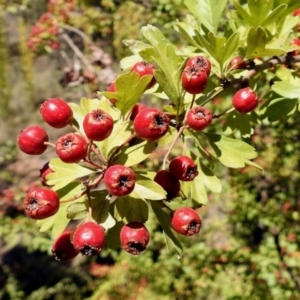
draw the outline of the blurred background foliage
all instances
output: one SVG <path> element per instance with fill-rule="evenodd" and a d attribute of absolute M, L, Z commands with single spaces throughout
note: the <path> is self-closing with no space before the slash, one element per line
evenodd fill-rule
<path fill-rule="evenodd" d="M 33 159 L 24 156 L 16 150 L 15 138 L 20 130 L 30 123 L 39 123 L 38 106 L 45 98 L 57 96 L 75 102 L 91 91 L 89 83 L 73 87 L 63 87 L 60 82 L 64 60 L 54 51 L 37 55 L 28 49 L 27 42 L 31 28 L 47 10 L 52 1 L 28 0 L 0 0 L 0 130 L 0 299 L 26 299 L 30 300 L 51 299 L 87 299 L 91 300 L 154 299 L 169 300 L 178 299 L 300 299 L 300 236 L 299 217 L 300 207 L 300 120 L 297 114 L 289 118 L 282 118 L 278 123 L 259 125 L 249 141 L 255 146 L 259 154 L 256 162 L 266 170 L 262 173 L 250 167 L 239 170 L 220 169 L 219 173 L 223 186 L 221 195 L 210 195 L 208 206 L 199 210 L 204 220 L 201 235 L 191 238 L 180 238 L 185 250 L 181 258 L 165 245 L 164 236 L 153 218 L 148 221 L 152 239 L 149 248 L 140 257 L 133 257 L 122 251 L 103 251 L 100 256 L 92 258 L 78 257 L 70 263 L 62 263 L 55 261 L 50 252 L 52 241 L 48 234 L 38 232 L 35 222 L 24 216 L 21 205 L 24 194 L 34 185 L 38 185 L 39 170 L 52 153 Z M 74 6 L 65 17 L 63 11 L 57 12 L 58 20 L 64 25 L 80 29 L 96 45 L 112 58 L 112 70 L 119 72 L 118 61 L 128 54 L 121 40 L 131 38 L 140 39 L 140 27 L 148 23 L 158 26 L 168 38 L 178 45 L 182 43 L 174 33 L 172 22 L 185 17 L 186 9 L 182 0 L 125 1 L 97 0 L 64 1 Z M 85 43 L 70 34 L 75 44 L 86 54 Z M 263 89 L 268 83 L 262 83 Z"/>

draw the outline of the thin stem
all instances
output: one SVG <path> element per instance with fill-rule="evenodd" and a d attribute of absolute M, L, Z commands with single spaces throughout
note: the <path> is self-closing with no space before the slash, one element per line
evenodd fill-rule
<path fill-rule="evenodd" d="M 167 205 L 163 202 L 162 201 L 162 206 L 167 209 L 172 213 L 174 213 L 174 210 L 172 209 Z"/>
<path fill-rule="evenodd" d="M 84 40 L 89 43 L 88 44 L 92 45 L 94 44 L 89 37 L 85 33 L 78 29 L 72 26 L 64 24 L 58 24 L 58 27 L 74 32 L 84 39 Z"/>
<path fill-rule="evenodd" d="M 234 106 L 233 108 L 231 108 L 228 110 L 224 112 L 217 115 L 213 115 L 213 118 L 219 118 L 224 115 L 229 113 L 235 110 Z"/>
<path fill-rule="evenodd" d="M 88 205 L 88 220 L 91 221 L 92 221 L 92 201 L 90 195 L 90 190 L 88 187 L 87 191 Z"/>
<path fill-rule="evenodd" d="M 78 199 L 87 193 L 87 190 L 84 190 L 84 191 L 77 195 L 73 196 L 73 197 L 66 200 L 62 200 L 61 199 L 60 204 L 65 203 L 71 202 L 77 199 Z"/>
<path fill-rule="evenodd" d="M 44 142 L 45 145 L 51 146 L 55 148 L 56 148 L 55 144 L 54 144 L 50 142 Z"/>

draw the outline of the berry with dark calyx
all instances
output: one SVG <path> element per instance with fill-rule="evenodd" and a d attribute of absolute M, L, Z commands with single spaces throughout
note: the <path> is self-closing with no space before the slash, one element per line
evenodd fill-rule
<path fill-rule="evenodd" d="M 148 107 L 142 104 L 138 103 L 133 107 L 133 108 L 131 112 L 130 119 L 131 120 L 133 121 L 139 112 L 147 108 L 148 108 Z"/>
<path fill-rule="evenodd" d="M 205 70 L 205 69 L 199 67 L 195 65 L 193 66 L 186 66 L 182 74 L 181 80 L 183 88 L 185 91 L 191 94 L 197 94 L 202 93 L 205 89 L 207 85 L 207 74 Z"/>
<path fill-rule="evenodd" d="M 200 217 L 197 212 L 193 209 L 188 207 L 182 207 L 178 209 L 172 214 L 171 223 L 171 227 L 178 233 L 185 236 L 191 236 L 198 233 L 200 232 L 202 221 Z"/>
<path fill-rule="evenodd" d="M 113 92 L 111 93 L 117 92 L 116 89 L 116 85 L 115 81 L 111 83 L 107 90 L 109 92 Z M 114 98 L 110 98 L 109 101 L 114 105 L 116 104 L 117 100 Z"/>
<path fill-rule="evenodd" d="M 207 108 L 200 106 L 195 106 L 188 111 L 187 115 L 186 124 L 192 129 L 197 130 L 195 131 L 200 131 L 204 129 L 211 124 L 213 115 L 211 111 Z"/>
<path fill-rule="evenodd" d="M 145 61 L 140 61 L 142 62 L 137 62 L 131 69 L 130 73 L 134 72 L 138 73 L 140 77 L 146 76 L 147 75 L 151 75 L 153 76 L 152 79 L 148 85 L 147 88 L 148 89 L 154 86 L 156 82 L 156 80 L 154 76 L 153 75 L 155 70 L 155 66 L 151 63 L 149 63 Z"/>
<path fill-rule="evenodd" d="M 83 128 L 86 135 L 90 140 L 98 141 L 102 141 L 108 137 L 111 133 L 113 129 L 113 125 L 114 125 L 112 117 L 104 111 L 100 109 L 95 109 L 86 115 L 83 121 Z"/>
<path fill-rule="evenodd" d="M 179 180 L 184 181 L 192 181 L 198 174 L 198 169 L 197 165 L 190 157 L 186 156 L 179 156 L 173 159 L 172 159 L 169 165 L 169 170 L 172 175 Z"/>
<path fill-rule="evenodd" d="M 37 155 L 41 154 L 47 149 L 47 145 L 44 143 L 49 141 L 49 138 L 47 132 L 42 128 L 38 126 L 33 125 L 26 128 L 26 129 L 22 130 L 18 137 L 17 142 L 20 149 L 22 151 L 27 154 L 32 155 Z"/>
<path fill-rule="evenodd" d="M 211 64 L 209 60 L 206 57 L 199 55 L 197 56 L 196 56 L 189 58 L 186 64 L 186 66 L 190 66 L 190 67 L 194 66 L 202 68 L 206 71 L 207 75 L 207 78 L 210 74 L 211 70 Z"/>
<path fill-rule="evenodd" d="M 300 39 L 296 38 L 293 38 L 290 44 L 292 45 L 296 45 L 296 46 L 300 47 Z M 288 52 L 289 57 L 290 56 L 295 56 L 299 54 L 299 50 L 294 50 L 290 52 Z"/>
<path fill-rule="evenodd" d="M 167 198 L 165 199 L 169 201 L 179 196 L 180 190 L 180 184 L 179 180 L 172 175 L 168 170 L 162 170 L 158 171 L 154 178 L 154 181 L 160 185 L 167 193 Z"/>
<path fill-rule="evenodd" d="M 232 104 L 238 112 L 243 113 L 245 114 L 254 110 L 257 106 L 259 101 L 259 97 L 257 95 L 250 87 L 246 87 L 236 92 L 232 99 Z"/>
<path fill-rule="evenodd" d="M 138 136 L 143 139 L 149 141 L 153 141 L 159 139 L 167 133 L 170 121 L 167 115 L 162 111 L 158 109 L 154 108 L 147 108 L 140 111 L 136 116 L 134 120 L 133 125 L 135 131 Z"/>
<path fill-rule="evenodd" d="M 49 162 L 47 162 L 42 168 L 41 170 L 40 168 L 40 180 L 42 185 L 45 186 L 50 186 L 47 183 L 46 176 L 51 173 L 53 173 L 53 171 L 49 166 Z"/>
<path fill-rule="evenodd" d="M 88 144 L 84 138 L 81 135 L 73 133 L 69 133 L 62 136 L 57 140 L 55 150 L 56 148 L 56 153 L 61 160 L 66 163 L 76 163 L 83 159 L 87 154 L 88 148 Z"/>
<path fill-rule="evenodd" d="M 23 201 L 23 205 L 26 215 L 33 219 L 39 220 L 47 218 L 53 215 L 58 211 L 59 207 L 59 198 L 58 194 L 54 191 L 50 189 L 42 188 L 35 188 L 28 193 Z"/>
<path fill-rule="evenodd" d="M 105 172 L 104 177 L 104 182 L 109 193 L 114 196 L 124 196 L 129 194 L 133 191 L 135 184 L 135 174 L 133 170 L 128 167 L 121 165 L 113 165 L 108 168 Z"/>
<path fill-rule="evenodd" d="M 120 240 L 122 248 L 129 253 L 134 255 L 138 255 L 145 250 L 148 244 L 150 237 L 149 233 L 147 229 L 144 225 L 143 223 L 137 222 L 132 222 L 125 225 L 121 228 L 120 235 Z"/>
<path fill-rule="evenodd" d="M 247 64 L 246 63 L 241 56 L 237 56 L 235 57 L 230 61 L 229 65 L 231 69 L 245 69 L 247 68 Z"/>
<path fill-rule="evenodd" d="M 66 230 L 61 234 L 57 237 L 52 246 L 51 252 L 54 254 L 56 260 L 65 262 L 70 260 L 74 258 L 79 254 L 77 250 L 75 249 L 73 243 L 72 245 L 71 239 L 72 231 L 70 230 Z"/>
<path fill-rule="evenodd" d="M 59 98 L 49 98 L 41 105 L 40 109 L 40 113 L 45 122 L 51 126 L 55 128 L 62 128 L 66 126 L 72 122 L 73 117 L 73 113 L 71 108 L 68 104 L 68 103 L 63 100 Z"/>
<path fill-rule="evenodd" d="M 76 251 L 84 255 L 91 256 L 97 255 L 103 248 L 105 244 L 105 234 L 104 230 L 102 226 L 92 221 L 89 221 L 79 225 L 75 230 L 73 236 L 72 242 L 74 247 Z"/>

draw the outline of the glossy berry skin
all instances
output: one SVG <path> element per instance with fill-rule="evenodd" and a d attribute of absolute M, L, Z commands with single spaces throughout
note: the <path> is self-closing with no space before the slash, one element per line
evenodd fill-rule
<path fill-rule="evenodd" d="M 109 193 L 114 196 L 124 196 L 129 194 L 133 191 L 135 184 L 135 174 L 133 170 L 128 167 L 121 165 L 113 165 L 108 168 L 105 172 L 104 177 L 104 182 Z"/>
<path fill-rule="evenodd" d="M 168 170 L 161 170 L 159 171 L 158 171 L 154 178 L 154 181 L 160 185 L 167 193 L 167 195 L 166 200 L 169 201 L 179 196 L 180 190 L 180 184 L 179 180 L 172 175 Z"/>
<path fill-rule="evenodd" d="M 293 38 L 291 42 L 291 45 L 296 45 L 300 47 L 300 39 L 297 38 Z M 299 54 L 299 50 L 295 50 L 287 53 L 289 54 L 287 55 L 291 56 L 295 56 Z"/>
<path fill-rule="evenodd" d="M 45 122 L 51 126 L 55 128 L 62 128 L 66 126 L 71 123 L 73 118 L 73 114 L 72 110 L 68 104 L 68 103 L 63 100 L 59 98 L 49 98 L 41 105 L 40 109 L 40 113 Z"/>
<path fill-rule="evenodd" d="M 54 254 L 56 260 L 64 262 L 67 261 L 71 260 L 77 256 L 79 254 L 72 243 L 71 240 L 72 231 L 70 230 L 66 230 L 61 234 L 57 237 L 52 246 L 51 252 Z"/>
<path fill-rule="evenodd" d="M 53 171 L 49 166 L 49 162 L 47 162 L 42 168 L 41 170 L 40 168 L 40 178 L 39 176 L 42 185 L 45 186 L 50 186 L 47 183 L 46 176 L 51 173 L 53 173 Z"/>
<path fill-rule="evenodd" d="M 50 141 L 47 132 L 42 128 L 38 126 L 33 125 L 26 128 L 26 129 L 22 130 L 18 137 L 17 142 L 20 149 L 22 151 L 27 154 L 32 155 L 37 155 L 41 154 L 47 149 L 47 145 L 43 143 Z"/>
<path fill-rule="evenodd" d="M 138 255 L 145 250 L 148 244 L 150 237 L 149 233 L 147 229 L 144 225 L 143 223 L 137 222 L 132 222 L 125 225 L 121 228 L 120 235 L 120 240 L 122 248 L 127 252 L 134 255 Z"/>
<path fill-rule="evenodd" d="M 55 150 L 56 148 L 56 153 L 61 160 L 66 163 L 76 163 L 83 159 L 87 154 L 88 148 L 88 144 L 84 138 L 78 134 L 73 133 L 69 133 L 62 136 L 57 140 Z"/>
<path fill-rule="evenodd" d="M 97 255 L 103 248 L 105 244 L 105 233 L 103 227 L 94 222 L 90 221 L 82 224 L 77 227 L 74 232 L 72 242 L 74 247 L 76 251 L 84 255 L 90 256 Z"/>
<path fill-rule="evenodd" d="M 257 95 L 251 88 L 247 87 L 236 92 L 232 99 L 232 104 L 238 112 L 243 113 L 245 114 L 254 110 L 257 106 L 259 101 L 259 97 Z"/>
<path fill-rule="evenodd" d="M 230 62 L 229 65 L 231 69 L 245 69 L 247 68 L 247 64 L 246 63 L 243 59 L 242 57 L 238 56 L 234 57 Z"/>
<path fill-rule="evenodd" d="M 172 159 L 169 165 L 169 170 L 172 175 L 179 180 L 184 181 L 192 181 L 198 174 L 197 165 L 190 157 L 186 156 L 179 156 L 173 159 Z"/>
<path fill-rule="evenodd" d="M 207 74 L 205 70 L 194 65 L 194 66 L 186 66 L 182 74 L 181 80 L 183 89 L 187 92 L 191 94 L 197 94 L 202 93 L 205 89 L 207 85 Z"/>
<path fill-rule="evenodd" d="M 143 139 L 149 141 L 153 141 L 159 139 L 167 133 L 170 121 L 167 115 L 162 111 L 158 109 L 154 108 L 147 108 L 140 111 L 136 116 L 134 120 L 133 125 L 135 131 L 138 136 Z"/>
<path fill-rule="evenodd" d="M 111 93 L 117 92 L 116 89 L 116 84 L 115 82 L 116 81 L 112 82 L 108 88 L 107 92 L 108 91 L 109 92 L 113 92 Z M 112 99 L 109 99 L 112 104 L 115 105 L 117 101 L 115 98 L 110 98 Z"/>
<path fill-rule="evenodd" d="M 152 75 L 153 77 L 149 84 L 148 83 L 147 89 L 148 89 L 154 86 L 156 82 L 156 80 L 154 76 L 153 75 L 155 70 L 155 66 L 152 64 L 145 61 L 140 61 L 142 62 L 138 62 L 131 68 L 130 73 L 135 72 L 139 74 L 140 78 L 147 75 Z"/>
<path fill-rule="evenodd" d="M 90 140 L 98 141 L 102 141 L 108 137 L 111 133 L 113 129 L 113 125 L 114 125 L 112 117 L 101 109 L 97 109 L 92 111 L 86 115 L 83 121 L 83 128 L 86 135 Z"/>
<path fill-rule="evenodd" d="M 178 233 L 185 236 L 191 236 L 196 234 L 200 232 L 202 221 L 200 217 L 196 211 L 191 208 L 187 207 L 181 207 L 174 212 L 171 219 L 171 227 Z"/>
<path fill-rule="evenodd" d="M 142 104 L 138 103 L 133 107 L 130 117 L 130 121 L 131 120 L 133 121 L 139 112 L 149 107 L 146 106 Z"/>
<path fill-rule="evenodd" d="M 33 219 L 39 220 L 47 218 L 53 215 L 58 211 L 59 207 L 59 198 L 58 194 L 54 191 L 50 189 L 42 188 L 35 188 L 28 193 L 23 201 L 23 205 L 26 215 Z"/>
<path fill-rule="evenodd" d="M 188 111 L 187 115 L 186 124 L 192 129 L 197 130 L 195 131 L 200 131 L 204 129 L 210 125 L 212 121 L 212 116 L 213 118 L 212 112 L 207 108 L 200 106 L 195 106 Z"/>
<path fill-rule="evenodd" d="M 198 56 L 196 56 L 189 58 L 186 64 L 186 66 L 188 66 L 193 67 L 193 66 L 197 67 L 202 68 L 206 71 L 207 77 L 210 75 L 211 69 L 211 64 L 209 60 L 205 57 L 200 55 Z"/>

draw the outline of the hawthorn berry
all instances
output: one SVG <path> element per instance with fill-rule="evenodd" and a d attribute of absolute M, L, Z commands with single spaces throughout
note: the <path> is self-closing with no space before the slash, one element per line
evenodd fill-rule
<path fill-rule="evenodd" d="M 191 236 L 198 233 L 200 232 L 202 221 L 200 217 L 197 212 L 193 209 L 188 207 L 182 207 L 178 209 L 172 214 L 171 221 L 171 227 L 178 233 L 185 236 Z"/>
<path fill-rule="evenodd" d="M 91 256 L 97 255 L 103 248 L 105 244 L 105 234 L 104 230 L 102 226 L 92 221 L 89 221 L 79 225 L 75 230 L 73 236 L 72 242 L 74 247 L 76 251 L 84 255 Z"/>
<path fill-rule="evenodd" d="M 290 44 L 292 45 L 296 45 L 296 46 L 300 47 L 300 39 L 296 38 L 293 38 Z M 299 54 L 299 50 L 294 50 L 290 52 L 288 52 L 289 57 L 290 56 L 295 56 Z"/>
<path fill-rule="evenodd" d="M 45 163 L 43 167 L 40 170 L 40 175 L 39 179 L 40 179 L 42 185 L 45 186 L 50 186 L 47 184 L 46 177 L 47 175 L 53 172 L 53 171 L 49 166 L 49 162 L 48 162 L 46 163 Z"/>
<path fill-rule="evenodd" d="M 135 131 L 138 136 L 143 139 L 149 141 L 153 141 L 159 139 L 167 133 L 170 121 L 167 115 L 162 111 L 158 109 L 154 108 L 147 108 L 140 111 L 136 116 L 134 120 L 133 125 Z"/>
<path fill-rule="evenodd" d="M 211 124 L 213 115 L 211 111 L 207 108 L 200 106 L 195 106 L 188 111 L 187 115 L 186 124 L 192 129 L 197 130 L 195 131 L 200 131 L 204 129 Z"/>
<path fill-rule="evenodd" d="M 109 193 L 114 196 L 124 196 L 129 194 L 133 191 L 135 184 L 135 174 L 133 170 L 128 167 L 121 165 L 113 165 L 108 168 L 105 172 L 104 177 L 104 182 Z"/>
<path fill-rule="evenodd" d="M 59 207 L 59 198 L 58 194 L 54 191 L 50 189 L 42 188 L 35 188 L 28 193 L 23 201 L 23 205 L 26 215 L 34 219 L 38 220 L 47 218 L 53 215 L 58 211 Z"/>
<path fill-rule="evenodd" d="M 147 108 L 148 108 L 148 107 L 142 104 L 138 103 L 137 103 L 133 108 L 131 112 L 130 119 L 132 121 L 133 121 L 139 112 Z"/>
<path fill-rule="evenodd" d="M 48 98 L 40 107 L 40 113 L 45 122 L 49 124 L 51 126 L 55 128 L 62 128 L 70 124 L 73 118 L 73 113 L 71 107 L 63 100 L 59 98 Z"/>
<path fill-rule="evenodd" d="M 147 61 L 140 61 L 142 62 L 138 62 L 132 67 L 130 73 L 135 72 L 139 74 L 140 78 L 147 75 L 151 75 L 153 76 L 152 79 L 148 85 L 147 88 L 148 89 L 154 86 L 156 82 L 156 80 L 154 76 L 153 75 L 156 68 L 155 68 L 154 64 L 146 62 Z"/>
<path fill-rule="evenodd" d="M 49 141 L 49 138 L 47 132 L 42 128 L 38 126 L 33 125 L 26 128 L 26 129 L 22 130 L 18 137 L 17 142 L 20 149 L 22 151 L 27 154 L 32 155 L 38 155 L 43 153 L 47 148 L 47 144 L 44 143 Z"/>
<path fill-rule="evenodd" d="M 259 101 L 259 97 L 257 95 L 250 87 L 246 87 L 246 88 L 241 89 L 236 92 L 232 99 L 232 104 L 237 111 L 245 114 L 254 110 L 257 106 Z"/>
<path fill-rule="evenodd" d="M 192 181 L 198 174 L 198 169 L 197 165 L 190 157 L 186 156 L 179 156 L 173 159 L 172 159 L 169 165 L 169 170 L 172 175 L 179 180 L 184 181 Z"/>
<path fill-rule="evenodd" d="M 107 138 L 111 133 L 113 129 L 113 125 L 114 125 L 112 117 L 104 111 L 100 109 L 95 109 L 86 115 L 83 121 L 83 128 L 86 135 L 89 139 L 96 141 L 101 141 Z"/>
<path fill-rule="evenodd" d="M 194 66 L 197 67 L 202 68 L 206 71 L 207 77 L 210 75 L 211 69 L 211 64 L 209 60 L 206 57 L 199 55 L 197 56 L 196 56 L 189 58 L 186 64 L 186 66 L 190 66 L 190 67 Z"/>
<path fill-rule="evenodd" d="M 56 153 L 61 160 L 66 163 L 76 163 L 83 159 L 87 154 L 88 148 L 88 144 L 84 138 L 81 135 L 73 133 L 69 133 L 60 137 L 57 141 L 55 146 L 56 152 Z"/>
<path fill-rule="evenodd" d="M 247 68 L 247 64 L 246 63 L 241 56 L 237 56 L 233 58 L 232 59 L 229 64 L 230 68 L 233 69 L 245 69 Z"/>
<path fill-rule="evenodd" d="M 74 258 L 78 255 L 78 253 L 71 241 L 72 230 L 66 230 L 61 234 L 57 237 L 52 246 L 51 252 L 54 254 L 56 260 L 61 261 L 68 261 Z"/>
<path fill-rule="evenodd" d="M 114 80 L 110 85 L 107 90 L 109 92 L 113 92 L 111 93 L 117 92 L 116 89 L 116 84 Z M 116 104 L 117 100 L 114 98 L 110 98 L 109 101 L 114 105 Z"/>
<path fill-rule="evenodd" d="M 154 178 L 154 181 L 160 185 L 167 193 L 167 198 L 165 199 L 169 201 L 172 200 L 174 198 L 178 197 L 180 192 L 180 184 L 179 180 L 172 175 L 168 170 L 161 170 L 159 171 L 158 171 Z"/>
<path fill-rule="evenodd" d="M 202 93 L 205 89 L 207 85 L 207 75 L 206 70 L 195 65 L 191 66 L 186 66 L 182 74 L 181 80 L 183 88 L 185 91 L 191 94 L 197 94 Z"/>
<path fill-rule="evenodd" d="M 122 248 L 127 252 L 134 255 L 138 255 L 145 250 L 148 244 L 150 237 L 149 233 L 147 229 L 144 225 L 143 223 L 137 222 L 132 222 L 125 225 L 121 228 L 120 235 L 120 240 Z"/>

